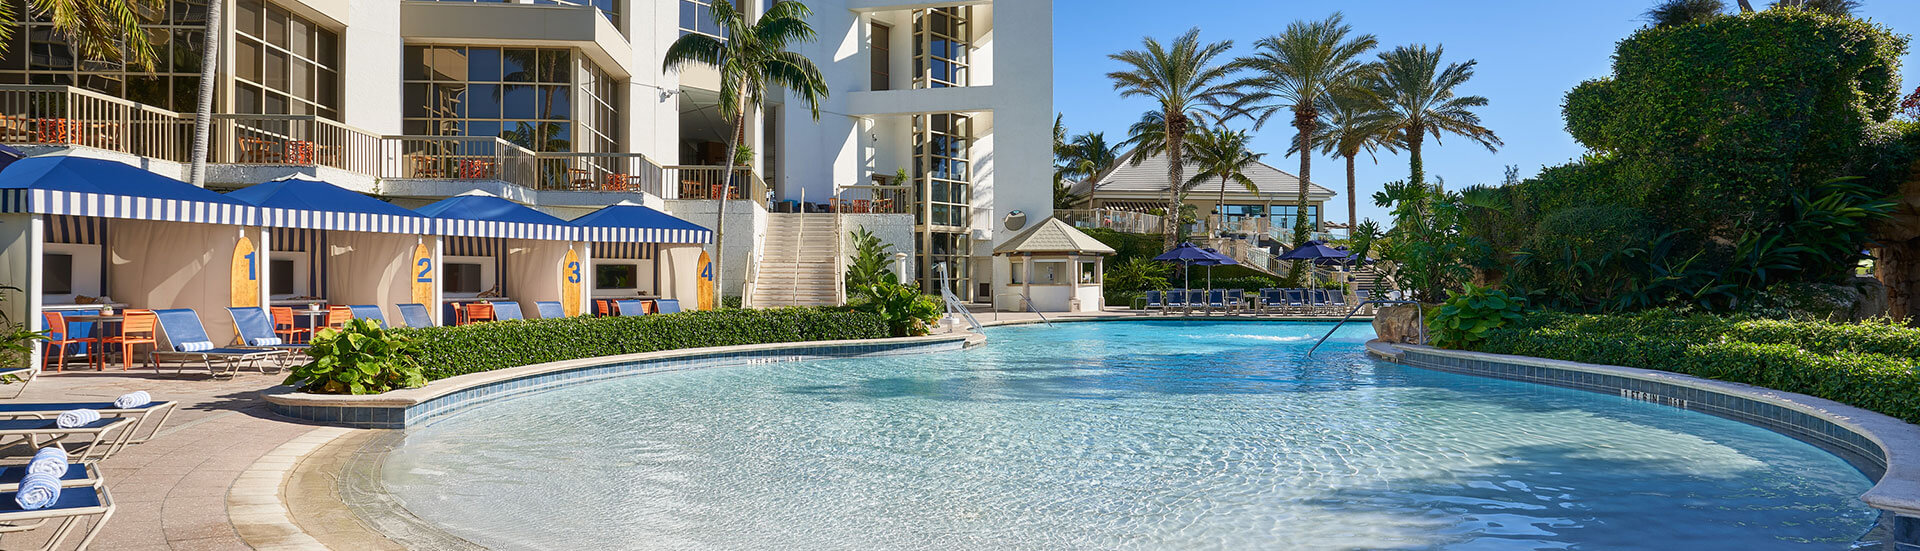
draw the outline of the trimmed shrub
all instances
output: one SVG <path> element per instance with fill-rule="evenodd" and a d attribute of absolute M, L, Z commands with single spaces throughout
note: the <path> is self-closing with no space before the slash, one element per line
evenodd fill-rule
<path fill-rule="evenodd" d="M 393 330 L 413 341 L 417 360 L 430 380 L 534 364 L 584 358 L 690 348 L 755 344 L 881 338 L 890 336 L 886 320 L 875 314 L 820 308 L 784 308 L 780 309 L 732 309 L 627 317 L 586 317 L 506 321 L 459 326 Z"/>
<path fill-rule="evenodd" d="M 1920 330 L 1881 321 L 1857 324 L 1753 319 L 1654 310 L 1633 315 L 1586 315 L 1539 312 L 1485 334 L 1485 339 L 1469 347 L 1478 351 L 1661 370 L 1821 397 L 1890 415 L 1912 423 L 1920 423 L 1920 336 Z"/>

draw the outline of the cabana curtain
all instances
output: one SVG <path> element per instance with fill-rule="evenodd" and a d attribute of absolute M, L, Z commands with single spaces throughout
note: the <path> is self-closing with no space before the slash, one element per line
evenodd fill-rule
<path fill-rule="evenodd" d="M 100 245 L 104 243 L 107 225 L 105 218 L 64 215 L 52 215 L 45 218 L 46 242 L 62 244 L 93 245 Z"/>
<path fill-rule="evenodd" d="M 656 256 L 660 245 L 656 243 L 606 242 L 598 242 L 593 244 L 592 252 L 595 258 L 613 260 L 653 260 Z"/>

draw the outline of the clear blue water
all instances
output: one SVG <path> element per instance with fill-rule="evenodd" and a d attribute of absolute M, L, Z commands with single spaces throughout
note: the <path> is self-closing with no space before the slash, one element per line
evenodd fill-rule
<path fill-rule="evenodd" d="M 951 353 L 718 368 L 625 378 L 485 405 L 411 432 L 384 465 L 385 483 L 410 511 L 456 535 L 495 549 L 1182 549 L 1395 550 L 1648 549 L 1844 549 L 1871 527 L 1876 515 L 1857 500 L 1870 481 L 1836 457 L 1782 435 L 1715 417 L 1605 395 L 1414 369 L 1372 361 L 1361 350 L 1370 328 L 1345 329 L 1309 363 L 1300 356 L 1326 324 L 1122 322 L 990 329 L 989 346 Z"/>

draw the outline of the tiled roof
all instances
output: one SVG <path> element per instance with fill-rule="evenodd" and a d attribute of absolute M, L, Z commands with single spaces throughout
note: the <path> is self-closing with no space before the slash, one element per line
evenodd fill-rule
<path fill-rule="evenodd" d="M 1137 166 L 1132 163 L 1138 150 L 1123 155 L 1112 169 L 1092 180 L 1091 189 L 1096 194 L 1110 192 L 1136 193 L 1145 192 L 1165 193 L 1167 189 L 1167 161 L 1165 155 L 1157 155 L 1143 159 Z M 1299 191 L 1300 181 L 1297 176 L 1263 163 L 1256 163 L 1248 175 L 1259 189 L 1259 194 L 1293 198 Z M 1195 186 L 1187 193 L 1202 196 L 1220 193 L 1222 184 L 1221 180 L 1213 179 Z M 1334 192 L 1316 184 L 1310 184 L 1309 196 L 1322 199 L 1333 197 Z M 1247 190 L 1238 184 L 1228 184 L 1226 194 L 1247 194 Z M 1183 173 L 1188 177 L 1199 171 L 1194 165 L 1189 165 Z M 1083 194 L 1089 185 L 1081 183 L 1073 190 Z"/>
<path fill-rule="evenodd" d="M 1117 251 L 1094 238 L 1056 218 L 1049 218 L 1041 223 L 1024 231 L 993 249 L 994 254 L 1048 253 L 1063 254 L 1113 254 Z"/>

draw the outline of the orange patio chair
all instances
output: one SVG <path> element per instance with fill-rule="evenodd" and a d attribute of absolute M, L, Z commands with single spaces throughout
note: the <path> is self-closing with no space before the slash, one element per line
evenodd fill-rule
<path fill-rule="evenodd" d="M 495 320 L 494 306 L 490 303 L 469 303 L 464 306 L 465 316 L 464 324 L 470 324 L 484 322 L 490 322 Z"/>
<path fill-rule="evenodd" d="M 105 348 L 118 345 L 123 359 L 123 371 L 130 369 L 132 356 L 136 346 L 143 344 L 148 346 L 150 353 L 157 345 L 157 315 L 151 310 L 125 310 L 121 335 L 102 338 L 101 368 L 105 368 Z"/>
<path fill-rule="evenodd" d="M 53 366 L 56 371 L 63 371 L 67 356 L 66 349 L 68 345 L 92 344 L 97 346 L 99 339 L 91 337 L 83 337 L 75 338 L 70 336 L 63 314 L 56 312 L 44 312 L 48 335 L 45 345 L 50 349 L 44 363 Z"/>
<path fill-rule="evenodd" d="M 341 305 L 335 305 L 328 308 L 326 323 L 327 327 L 335 329 L 341 329 L 345 328 L 348 322 L 354 318 L 350 307 Z"/>
<path fill-rule="evenodd" d="M 270 310 L 276 336 L 280 336 L 289 344 L 299 343 L 309 341 L 313 332 L 312 328 L 301 328 L 296 325 L 292 307 L 272 307 Z M 306 336 L 305 340 L 301 339 L 302 334 Z"/>

